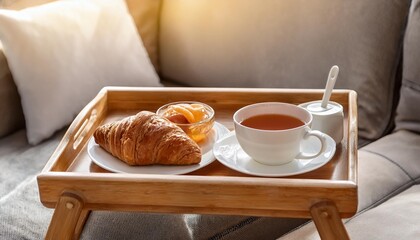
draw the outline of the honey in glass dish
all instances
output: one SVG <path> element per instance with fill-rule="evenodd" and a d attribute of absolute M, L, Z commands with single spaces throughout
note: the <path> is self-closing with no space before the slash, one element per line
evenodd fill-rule
<path fill-rule="evenodd" d="M 181 102 L 175 102 L 167 104 L 159 108 L 156 113 L 160 116 L 164 117 L 178 126 L 191 138 L 196 142 L 199 142 L 206 138 L 207 135 L 213 127 L 214 123 L 214 111 L 211 107 L 206 104 L 200 102 L 190 101 L 185 101 Z"/>

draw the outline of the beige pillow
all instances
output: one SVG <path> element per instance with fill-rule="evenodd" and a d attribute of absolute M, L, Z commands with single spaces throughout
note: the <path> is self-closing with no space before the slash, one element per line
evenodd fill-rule
<path fill-rule="evenodd" d="M 160 86 L 159 79 L 150 61 L 131 17 L 123 0 L 62 0 L 18 11 L 10 10 L 0 10 L 0 36 L 11 71 L 22 100 L 22 105 L 25 117 L 28 139 L 30 143 L 36 144 L 50 136 L 57 130 L 70 123 L 76 115 L 99 91 L 102 87 L 111 85 L 134 86 Z"/>

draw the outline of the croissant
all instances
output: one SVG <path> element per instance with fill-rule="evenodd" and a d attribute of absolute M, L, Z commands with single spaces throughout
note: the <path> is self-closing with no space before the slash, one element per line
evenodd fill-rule
<path fill-rule="evenodd" d="M 170 121 L 151 112 L 147 111 L 141 111 L 138 114 L 124 118 L 119 121 L 108 123 L 97 128 L 94 133 L 95 142 L 101 147 L 114 156 L 130 165 L 150 165 L 154 164 L 171 165 L 186 165 L 199 163 L 201 160 L 201 150 L 199 146 L 183 132 L 183 130 Z"/>

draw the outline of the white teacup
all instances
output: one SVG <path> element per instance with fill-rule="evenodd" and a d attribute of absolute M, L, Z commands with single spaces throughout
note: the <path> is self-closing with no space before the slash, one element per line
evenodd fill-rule
<path fill-rule="evenodd" d="M 326 138 L 325 134 L 319 131 L 311 130 L 310 126 L 312 121 L 312 114 L 303 108 L 292 104 L 276 102 L 265 102 L 263 103 L 258 103 L 246 106 L 236 111 L 233 117 L 234 125 L 237 139 L 240 145 L 245 152 L 256 161 L 266 165 L 280 165 L 288 163 L 295 159 L 311 159 L 315 158 L 324 152 L 326 148 Z M 245 120 L 260 115 L 265 115 L 268 114 L 275 114 L 291 116 L 298 119 L 303 123 L 299 126 L 282 130 L 264 130 L 246 126 L 241 123 Z M 302 152 L 301 143 L 310 136 L 318 138 L 321 143 L 320 151 L 315 154 Z"/>

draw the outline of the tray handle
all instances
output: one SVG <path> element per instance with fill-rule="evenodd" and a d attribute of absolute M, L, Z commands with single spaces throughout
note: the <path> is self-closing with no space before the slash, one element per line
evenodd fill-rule
<path fill-rule="evenodd" d="M 79 146 L 80 144 L 86 136 L 89 131 L 92 127 L 93 125 L 96 121 L 98 116 L 97 115 L 97 110 L 95 109 L 93 109 L 90 114 L 89 118 L 85 119 L 83 123 L 79 129 L 78 129 L 73 138 L 73 149 L 76 150 Z"/>
<path fill-rule="evenodd" d="M 107 112 L 107 88 L 103 88 L 91 102 L 87 104 L 77 116 L 67 130 L 62 140 L 50 158 L 50 159 L 42 171 L 42 172 L 57 171 L 66 171 L 71 164 L 75 157 L 79 154 L 91 132 Z"/>

